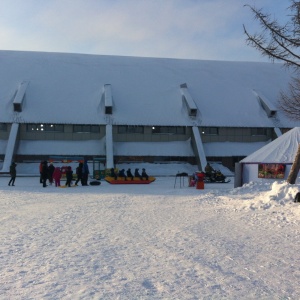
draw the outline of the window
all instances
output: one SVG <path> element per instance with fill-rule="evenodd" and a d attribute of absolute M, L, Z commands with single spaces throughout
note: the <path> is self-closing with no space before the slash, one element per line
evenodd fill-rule
<path fill-rule="evenodd" d="M 27 124 L 27 131 L 35 131 L 52 132 L 63 132 L 64 130 L 64 125 L 58 124 Z"/>
<path fill-rule="evenodd" d="M 152 129 L 152 133 L 155 134 L 185 134 L 185 127 L 181 126 L 182 127 L 170 126 L 153 126 Z"/>
<path fill-rule="evenodd" d="M 261 135 L 259 136 L 263 135 L 267 135 L 267 130 L 264 128 L 251 128 L 251 135 L 254 136 Z"/>
<path fill-rule="evenodd" d="M 136 133 L 143 134 L 144 132 L 144 127 L 142 126 L 133 126 L 129 125 L 125 126 L 126 125 L 120 125 L 122 126 L 118 126 L 118 133 L 121 134 L 132 133 Z"/>
<path fill-rule="evenodd" d="M 7 124 L 5 123 L 0 123 L 0 131 L 7 131 Z"/>
<path fill-rule="evenodd" d="M 202 134 L 207 135 L 218 135 L 219 133 L 219 128 L 217 127 L 204 127 L 206 128 L 202 128 Z"/>
<path fill-rule="evenodd" d="M 73 128 L 73 132 L 78 133 L 99 133 L 100 131 L 100 126 L 98 125 L 74 125 Z"/>

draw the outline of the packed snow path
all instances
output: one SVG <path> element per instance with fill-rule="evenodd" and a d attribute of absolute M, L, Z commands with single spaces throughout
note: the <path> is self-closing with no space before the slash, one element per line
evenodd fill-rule
<path fill-rule="evenodd" d="M 43 189 L 38 182 L 38 178 L 17 178 L 15 187 L 7 187 L 8 178 L 0 178 L 0 235 L 1 299 L 191 299 L 296 299 L 300 294 L 300 214 L 299 205 L 291 201 L 292 195 L 284 199 L 280 189 L 272 191 L 270 185 L 256 185 L 235 189 L 229 184 L 206 185 L 205 190 L 185 187 L 174 189 L 174 178 L 161 178 L 149 185 L 125 185 L 113 186 L 104 182 L 98 187 L 82 187 L 61 189 L 50 186 Z M 300 186 L 295 186 L 293 192 Z"/>

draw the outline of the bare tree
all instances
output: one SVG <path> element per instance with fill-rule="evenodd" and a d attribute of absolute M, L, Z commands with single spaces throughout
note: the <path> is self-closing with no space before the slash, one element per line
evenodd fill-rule
<path fill-rule="evenodd" d="M 299 74 L 300 70 L 300 1 L 290 0 L 291 4 L 288 8 L 290 20 L 285 25 L 280 25 L 276 19 L 272 19 L 269 14 L 265 14 L 262 9 L 258 9 L 250 5 L 246 5 L 252 12 L 255 18 L 259 23 L 262 29 L 261 33 L 250 34 L 243 25 L 244 31 L 247 37 L 247 43 L 258 50 L 263 56 L 267 56 L 272 61 L 282 61 L 286 67 L 294 69 L 295 72 Z M 289 87 L 289 93 L 281 92 L 279 101 L 282 111 L 291 119 L 296 120 L 300 120 L 300 80 L 298 75 L 292 79 L 292 82 Z M 291 184 L 295 184 L 300 168 L 300 144 L 297 153 L 289 175 L 287 181 Z"/>
<path fill-rule="evenodd" d="M 243 25 L 244 31 L 247 37 L 247 43 L 262 53 L 262 55 L 266 56 L 273 61 L 278 60 L 283 62 L 288 67 L 292 67 L 296 69 L 300 68 L 300 56 L 299 52 L 300 42 L 300 1 L 290 0 L 291 4 L 288 8 L 291 12 L 289 21 L 284 25 L 280 25 L 276 19 L 272 20 L 270 15 L 264 13 L 262 9 L 258 9 L 248 5 L 244 5 L 250 8 L 256 20 L 258 20 L 262 29 L 262 32 L 251 35 Z"/>
<path fill-rule="evenodd" d="M 289 85 L 289 91 L 287 92 L 282 92 L 280 93 L 279 106 L 280 108 L 290 119 L 295 120 L 300 120 L 300 79 L 298 78 L 293 78 L 291 83 Z"/>

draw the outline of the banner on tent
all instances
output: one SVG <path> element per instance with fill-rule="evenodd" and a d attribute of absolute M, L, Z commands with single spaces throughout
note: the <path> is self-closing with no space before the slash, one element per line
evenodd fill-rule
<path fill-rule="evenodd" d="M 277 164 L 263 163 L 258 165 L 258 178 L 277 179 L 283 179 L 285 175 L 285 164 Z"/>

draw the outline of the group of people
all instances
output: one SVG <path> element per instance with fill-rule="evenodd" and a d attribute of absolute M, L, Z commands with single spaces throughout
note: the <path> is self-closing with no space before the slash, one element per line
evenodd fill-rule
<path fill-rule="evenodd" d="M 63 169 L 66 167 L 55 167 L 51 161 L 49 165 L 47 161 L 42 161 L 39 166 L 40 178 L 40 182 L 43 187 L 47 187 L 47 180 L 49 181 L 49 185 L 55 184 L 56 188 L 57 187 L 61 186 L 61 179 L 64 172 L 65 172 L 66 181 L 65 186 L 70 187 L 72 183 L 73 179 L 73 171 L 71 166 L 67 166 L 65 170 Z M 125 169 L 120 170 L 119 172 L 115 172 L 115 168 L 111 168 L 111 172 L 110 176 L 115 178 L 117 180 L 118 177 L 124 178 L 126 181 L 129 177 L 132 181 L 136 177 L 142 180 L 147 180 L 150 178 L 146 172 L 145 168 L 143 168 L 141 174 L 140 173 L 138 168 L 135 169 L 134 174 L 132 174 L 130 167 L 125 173 Z M 87 186 L 88 184 L 89 169 L 86 159 L 84 162 L 80 162 L 76 170 L 76 174 L 75 187 L 80 182 L 82 186 Z M 12 162 L 10 169 L 10 174 L 11 178 L 8 184 L 10 186 L 14 186 L 16 177 L 16 163 Z"/>
<path fill-rule="evenodd" d="M 121 169 L 118 173 L 116 173 L 114 168 L 111 168 L 110 172 L 111 170 L 110 176 L 115 178 L 116 181 L 118 177 L 124 178 L 125 181 L 127 181 L 127 178 L 131 178 L 131 180 L 134 180 L 134 177 L 136 177 L 143 181 L 144 177 L 146 181 L 147 179 L 148 181 L 149 177 L 146 172 L 145 168 L 142 169 L 142 171 L 141 175 L 138 168 L 136 168 L 133 175 L 130 168 L 125 173 L 125 169 Z"/>
<path fill-rule="evenodd" d="M 65 186 L 70 187 L 72 183 L 73 179 L 73 171 L 71 166 L 67 166 L 66 170 L 62 170 L 64 169 L 59 167 L 54 167 L 53 163 L 50 163 L 48 167 L 48 161 L 42 161 L 39 168 L 40 174 L 40 183 L 43 184 L 43 188 L 47 186 L 47 181 L 48 179 L 50 186 L 54 182 L 56 187 L 62 186 L 61 185 L 61 181 L 60 183 L 63 174 L 65 171 L 66 181 Z M 77 180 L 76 178 L 75 185 L 77 186 L 80 180 L 82 186 L 84 186 L 88 185 L 88 181 L 89 169 L 86 159 L 84 162 L 80 162 L 76 170 Z"/>

